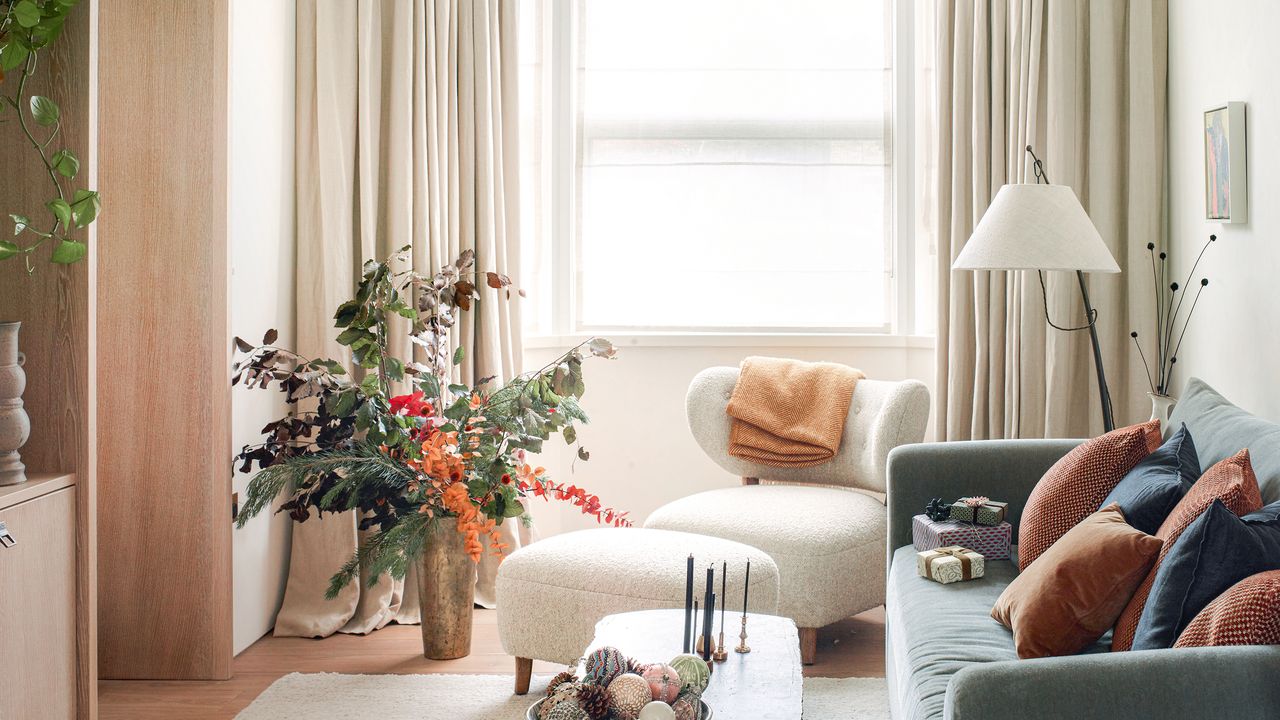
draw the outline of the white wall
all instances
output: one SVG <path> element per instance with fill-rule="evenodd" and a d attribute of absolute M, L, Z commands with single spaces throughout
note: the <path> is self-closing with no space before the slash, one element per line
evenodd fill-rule
<path fill-rule="evenodd" d="M 232 0 L 231 7 L 230 52 L 230 84 L 229 221 L 231 264 L 231 332 L 255 343 L 272 326 L 280 331 L 279 343 L 287 348 L 293 344 L 295 231 L 294 150 L 295 0 Z M 290 541 L 288 517 L 262 515 L 233 534 L 233 612 L 235 653 L 241 652 L 271 628 L 283 595 Z M 258 442 L 261 427 L 287 411 L 278 393 L 235 388 L 233 395 L 233 447 Z M 233 486 L 243 499 L 248 476 L 236 473 Z"/>
<path fill-rule="evenodd" d="M 850 340 L 879 346 L 803 345 L 755 347 L 735 341 L 716 345 L 646 340 L 633 343 L 615 337 L 621 352 L 616 360 L 589 359 L 583 364 L 587 390 L 581 403 L 593 421 L 579 430 L 579 438 L 592 458 L 571 468 L 572 455 L 557 438 L 538 460 L 561 482 L 576 484 L 599 496 L 605 505 L 628 511 L 638 526 L 654 509 L 672 500 L 700 491 L 736 485 L 739 479 L 726 473 L 705 456 L 690 434 L 685 415 L 685 394 L 692 377 L 705 368 L 720 365 L 735 366 L 747 355 L 765 355 L 840 362 L 862 369 L 869 377 L 888 380 L 919 379 L 932 388 L 934 360 L 932 338 Z M 595 519 L 587 519 L 571 506 L 534 500 L 533 513 L 538 531 L 542 536 L 595 526 Z M 525 350 L 525 367 L 531 371 L 554 359 L 564 348 L 559 345 Z M 926 437 L 933 438 L 932 419 Z"/>
<path fill-rule="evenodd" d="M 1280 66 L 1280 4 L 1272 0 L 1180 0 L 1169 3 L 1170 193 L 1171 245 L 1180 283 L 1210 232 L 1220 239 L 1209 249 L 1198 273 L 1210 279 L 1178 358 L 1175 388 L 1192 375 L 1201 377 L 1242 407 L 1273 420 L 1280 420 L 1280 385 L 1276 383 L 1280 341 L 1280 291 L 1280 202 L 1280 178 L 1274 170 L 1280 163 L 1280 135 L 1274 131 L 1280 119 L 1280 85 L 1275 74 Z M 1202 112 L 1209 108 L 1234 100 L 1247 102 L 1249 223 L 1225 225 L 1205 221 Z"/>

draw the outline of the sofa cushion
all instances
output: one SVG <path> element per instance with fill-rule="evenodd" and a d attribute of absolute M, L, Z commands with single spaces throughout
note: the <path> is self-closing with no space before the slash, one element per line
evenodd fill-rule
<path fill-rule="evenodd" d="M 1102 502 L 1131 469 L 1160 445 L 1159 420 L 1118 429 L 1083 443 L 1069 452 L 1049 469 L 1031 492 L 1022 515 L 1019 531 L 1019 567 L 1024 570 L 1069 530 L 1098 509 Z"/>
<path fill-rule="evenodd" d="M 1240 518 L 1219 501 L 1215 502 L 1184 531 L 1164 558 L 1143 611 L 1134 639 L 1133 649 L 1155 649 L 1171 647 L 1194 617 L 1211 602 L 1237 582 L 1260 572 L 1280 569 L 1280 502 Z"/>
<path fill-rule="evenodd" d="M 1173 647 L 1180 648 L 1233 645 L 1280 645 L 1280 569 L 1252 575 L 1234 585 L 1201 610 L 1181 634 Z"/>
<path fill-rule="evenodd" d="M 1113 504 L 1090 516 L 1069 531 L 1022 574 L 1013 580 L 1001 595 L 991 613 L 992 617 L 1013 631 L 1017 653 L 1022 659 L 1073 654 L 1095 642 L 1112 626 L 1137 586 L 1145 577 L 1162 545 L 1158 539 L 1129 525 L 1118 505 Z"/>
<path fill-rule="evenodd" d="M 757 485 L 712 490 L 678 499 L 654 511 L 645 521 L 646 528 L 696 533 L 748 544 L 766 552 L 777 564 L 781 585 L 779 614 L 793 619 L 800 628 L 820 627 L 884 603 L 886 509 L 878 499 L 862 492 L 840 488 L 793 485 Z"/>
<path fill-rule="evenodd" d="M 1102 503 L 1101 508 L 1117 503 L 1127 522 L 1135 528 L 1149 535 L 1155 534 L 1172 510 L 1200 476 L 1201 471 L 1194 441 L 1186 426 L 1182 425 L 1166 442 L 1141 461 L 1123 478 Z"/>
<path fill-rule="evenodd" d="M 1130 649 L 1147 600 L 1164 558 L 1187 527 L 1217 500 L 1238 516 L 1260 509 L 1261 503 L 1257 482 L 1251 467 L 1249 450 L 1241 451 L 1209 468 L 1174 509 L 1155 535 L 1165 543 L 1155 565 L 1133 596 L 1118 620 L 1113 632 L 1113 649 L 1119 651 Z"/>
<path fill-rule="evenodd" d="M 1194 437 L 1201 465 L 1205 469 L 1235 454 L 1243 447 L 1250 450 L 1263 502 L 1270 503 L 1280 500 L 1280 424 L 1261 419 L 1234 405 L 1202 380 L 1192 377 L 1186 384 L 1172 414 L 1168 428 L 1177 428 L 1185 424 Z"/>
<path fill-rule="evenodd" d="M 892 685 L 898 696 L 890 700 L 899 711 L 894 718 L 916 720 L 942 718 L 945 697 L 950 678 L 963 668 L 978 664 L 1018 659 L 1011 633 L 990 617 L 990 610 L 1005 588 L 1018 573 L 1014 561 L 993 561 L 986 564 L 984 578 L 942 585 L 917 575 L 915 548 L 905 545 L 894 552 L 889 575 L 886 606 L 887 660 L 892 665 L 885 670 L 893 679 Z M 1088 647 L 1084 652 L 1105 652 L 1109 643 L 1104 639 Z"/>

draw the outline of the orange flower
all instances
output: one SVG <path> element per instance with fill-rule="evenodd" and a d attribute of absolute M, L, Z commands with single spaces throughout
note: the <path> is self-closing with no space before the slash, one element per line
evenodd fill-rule
<path fill-rule="evenodd" d="M 480 393 L 476 392 L 471 395 L 469 402 L 469 409 L 474 411 L 479 409 L 485 405 L 485 397 Z"/>

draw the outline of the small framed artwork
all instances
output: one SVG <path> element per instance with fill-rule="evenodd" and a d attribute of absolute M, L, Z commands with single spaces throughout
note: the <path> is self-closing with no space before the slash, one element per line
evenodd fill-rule
<path fill-rule="evenodd" d="M 1245 102 L 1229 102 L 1224 105 L 1207 110 L 1204 114 L 1204 143 L 1206 220 L 1223 223 L 1244 223 L 1248 220 Z"/>

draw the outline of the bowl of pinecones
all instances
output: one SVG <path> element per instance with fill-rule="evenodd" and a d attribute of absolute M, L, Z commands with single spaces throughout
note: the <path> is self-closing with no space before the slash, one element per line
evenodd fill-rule
<path fill-rule="evenodd" d="M 557 675 L 549 682 L 545 696 L 534 703 L 526 713 L 526 720 L 713 720 L 712 709 L 701 699 L 710 679 L 710 666 L 696 655 L 679 655 L 667 663 L 642 664 L 625 656 L 617 648 L 603 647 Z"/>

